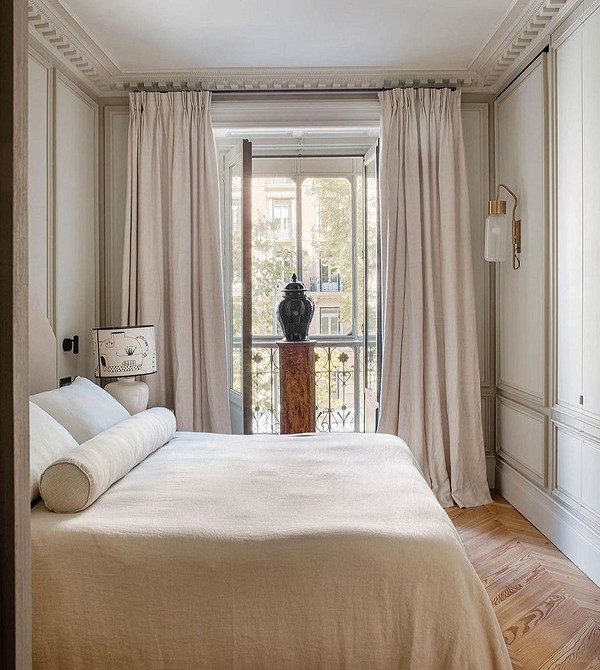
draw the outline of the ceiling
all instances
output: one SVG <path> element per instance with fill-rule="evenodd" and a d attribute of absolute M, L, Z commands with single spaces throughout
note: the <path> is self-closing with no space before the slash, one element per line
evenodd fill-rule
<path fill-rule="evenodd" d="M 199 0 L 29 0 L 30 33 L 54 49 L 101 94 L 142 87 L 199 86 L 216 89 L 362 88 L 414 84 L 450 84 L 492 91 L 522 61 L 546 40 L 550 29 L 578 0 L 370 0 L 259 0 L 222 0 L 210 3 Z"/>
<path fill-rule="evenodd" d="M 518 0 L 346 0 L 260 0 L 222 0 L 218 2 L 191 0 L 104 0 L 100 2 L 85 0 L 60 0 L 64 7 L 102 48 L 122 71 L 156 71 L 213 68 L 397 67 L 436 70 L 453 70 L 467 68 L 478 55 Z"/>

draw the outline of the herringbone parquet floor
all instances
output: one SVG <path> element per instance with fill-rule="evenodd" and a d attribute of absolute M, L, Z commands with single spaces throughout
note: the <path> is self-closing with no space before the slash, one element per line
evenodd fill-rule
<path fill-rule="evenodd" d="M 515 670 L 600 670 L 600 589 L 565 557 L 554 545 L 498 494 L 493 494 L 494 504 L 468 509 L 451 508 L 447 511 L 462 539 L 469 557 L 488 593 L 495 609 Z"/>

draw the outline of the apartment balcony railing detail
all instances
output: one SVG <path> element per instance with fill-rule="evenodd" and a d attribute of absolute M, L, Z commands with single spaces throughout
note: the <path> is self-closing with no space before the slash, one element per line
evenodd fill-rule
<path fill-rule="evenodd" d="M 279 433 L 279 372 L 278 349 L 276 344 L 262 344 L 254 343 L 252 350 L 252 433 Z"/>
<path fill-rule="evenodd" d="M 311 276 L 309 284 L 310 290 L 312 292 L 342 292 L 344 289 L 344 283 L 342 278 L 340 277 L 333 281 L 325 282 L 321 281 L 317 278 L 312 278 Z"/>
<path fill-rule="evenodd" d="M 315 376 L 317 405 L 315 409 L 316 415 L 316 429 L 320 432 L 352 432 L 360 430 L 361 383 L 360 366 L 361 354 L 363 345 L 362 340 L 337 340 L 318 343 L 315 350 L 316 357 Z M 272 341 L 254 341 L 252 352 L 252 387 L 253 399 L 252 422 L 254 433 L 279 433 L 279 365 L 277 344 Z"/>
<path fill-rule="evenodd" d="M 291 240 L 293 237 L 293 232 L 291 228 L 277 228 L 272 230 L 272 235 L 275 239 L 282 240 Z"/>

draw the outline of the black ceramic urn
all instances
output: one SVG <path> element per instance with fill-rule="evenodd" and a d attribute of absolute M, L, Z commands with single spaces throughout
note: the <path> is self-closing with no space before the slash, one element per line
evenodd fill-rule
<path fill-rule="evenodd" d="M 302 283 L 297 281 L 297 276 L 293 273 L 291 282 L 287 284 L 283 290 L 283 298 L 279 304 L 277 311 L 278 319 L 284 333 L 284 339 L 288 341 L 304 341 L 309 339 L 308 334 L 309 326 L 313 316 L 315 307 L 313 299 L 308 295 L 305 287 Z"/>

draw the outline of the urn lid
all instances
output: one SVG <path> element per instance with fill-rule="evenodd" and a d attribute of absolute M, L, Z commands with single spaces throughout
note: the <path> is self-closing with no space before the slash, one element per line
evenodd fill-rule
<path fill-rule="evenodd" d="M 305 285 L 301 282 L 297 281 L 297 275 L 294 273 L 291 278 L 293 280 L 289 283 L 282 289 L 284 293 L 293 292 L 297 292 L 306 291 Z"/>

